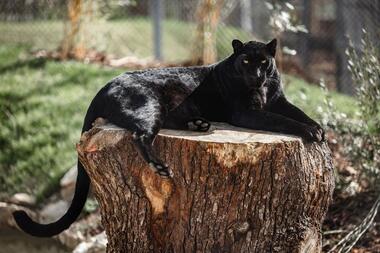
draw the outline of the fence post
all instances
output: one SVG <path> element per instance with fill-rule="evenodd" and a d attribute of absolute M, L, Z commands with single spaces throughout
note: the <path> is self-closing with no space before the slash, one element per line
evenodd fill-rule
<path fill-rule="evenodd" d="M 153 23 L 153 37 L 154 55 L 156 60 L 161 60 L 163 59 L 162 54 L 162 27 L 163 7 L 163 1 L 165 0 L 151 0 L 151 8 L 153 19 L 152 17 Z"/>
<path fill-rule="evenodd" d="M 244 30 L 249 32 L 252 33 L 252 13 L 251 0 L 243 0 L 240 2 L 241 14 L 241 26 L 243 29 Z"/>
<path fill-rule="evenodd" d="M 311 57 L 310 58 L 310 53 L 311 53 L 309 49 L 310 43 L 311 25 L 312 5 L 312 0 L 303 0 L 303 6 L 302 21 L 305 26 L 309 31 L 308 33 L 304 33 L 301 37 L 300 49 L 302 57 L 302 63 L 307 73 L 309 70 L 309 65 Z"/>

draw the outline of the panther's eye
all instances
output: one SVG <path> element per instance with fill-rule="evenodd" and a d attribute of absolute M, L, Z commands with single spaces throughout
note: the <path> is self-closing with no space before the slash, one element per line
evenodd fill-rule
<path fill-rule="evenodd" d="M 262 59 L 261 64 L 266 64 L 267 62 L 267 60 L 263 60 Z"/>
<path fill-rule="evenodd" d="M 243 62 L 244 64 L 248 64 L 250 62 L 246 59 L 244 59 Z"/>

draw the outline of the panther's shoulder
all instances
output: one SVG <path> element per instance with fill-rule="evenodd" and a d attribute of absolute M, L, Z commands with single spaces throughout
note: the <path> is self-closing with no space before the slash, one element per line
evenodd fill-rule
<path fill-rule="evenodd" d="M 142 84 L 146 83 L 151 84 L 164 85 L 168 82 L 182 83 L 191 89 L 196 88 L 207 76 L 211 72 L 212 68 L 209 66 L 194 66 L 190 67 L 177 67 L 159 68 L 155 68 L 133 71 L 129 71 L 122 74 L 114 78 L 112 81 L 124 84 L 134 84 L 138 83 Z"/>
<path fill-rule="evenodd" d="M 177 76 L 188 76 L 194 78 L 198 78 L 205 75 L 209 73 L 211 69 L 210 66 L 192 66 L 190 67 L 177 67 L 157 68 L 153 68 L 141 70 L 125 72 L 123 75 L 130 76 L 135 76 L 143 78 L 151 79 L 152 78 L 167 78 L 167 77 L 171 78 Z"/>

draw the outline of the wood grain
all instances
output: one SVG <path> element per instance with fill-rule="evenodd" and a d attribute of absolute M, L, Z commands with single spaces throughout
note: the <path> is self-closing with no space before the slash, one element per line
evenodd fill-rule
<path fill-rule="evenodd" d="M 187 131 L 161 130 L 154 143 L 155 150 L 170 167 L 173 172 L 173 178 L 164 179 L 153 173 L 137 153 L 131 141 L 131 134 L 124 130 L 110 125 L 98 125 L 88 132 L 84 133 L 77 147 L 80 158 L 90 176 L 94 191 L 101 208 L 102 221 L 107 233 L 108 241 L 107 252 L 270 252 L 321 252 L 321 224 L 331 200 L 334 187 L 333 167 L 328 144 L 304 143 L 298 137 L 242 129 L 214 122 L 211 130 L 205 134 Z"/>

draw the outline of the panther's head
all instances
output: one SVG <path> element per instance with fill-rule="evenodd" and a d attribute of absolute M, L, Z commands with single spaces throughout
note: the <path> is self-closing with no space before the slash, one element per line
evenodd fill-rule
<path fill-rule="evenodd" d="M 278 74 L 275 63 L 275 59 L 277 40 L 275 39 L 266 44 L 261 42 L 251 41 L 244 43 L 236 39 L 232 41 L 233 53 L 232 58 L 236 76 L 243 81 L 243 84 L 247 90 L 251 93 L 255 107 L 262 108 L 266 103 L 267 98 L 266 93 L 268 88 L 267 86 L 274 80 L 278 78 Z"/>
<path fill-rule="evenodd" d="M 248 85 L 258 88 L 265 84 L 267 77 L 271 76 L 273 71 L 273 67 L 275 67 L 275 61 L 274 59 L 276 51 L 277 40 L 275 39 L 266 44 L 261 42 L 251 41 L 244 43 L 236 39 L 232 41 L 232 46 L 234 51 L 233 55 L 234 61 L 234 65 L 235 69 L 240 76 L 246 79 Z"/>

